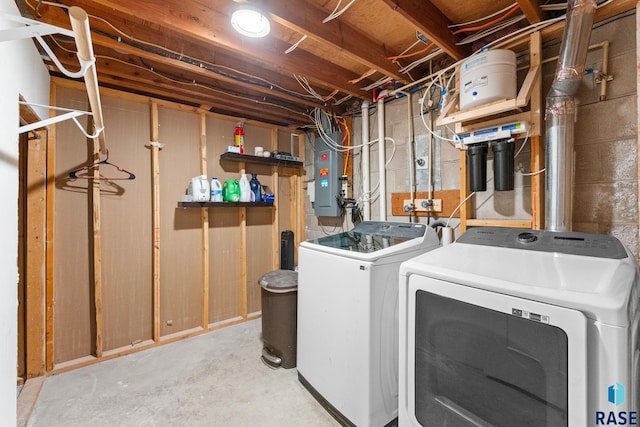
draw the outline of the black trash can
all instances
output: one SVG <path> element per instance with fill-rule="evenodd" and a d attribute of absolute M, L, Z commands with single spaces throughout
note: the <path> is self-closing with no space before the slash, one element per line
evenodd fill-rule
<path fill-rule="evenodd" d="M 268 366 L 275 368 L 280 367 L 288 369 L 296 367 L 297 301 L 297 272 L 290 270 L 275 270 L 262 276 L 258 281 L 261 286 L 262 320 L 262 338 L 264 343 L 262 357 L 263 362 Z"/>

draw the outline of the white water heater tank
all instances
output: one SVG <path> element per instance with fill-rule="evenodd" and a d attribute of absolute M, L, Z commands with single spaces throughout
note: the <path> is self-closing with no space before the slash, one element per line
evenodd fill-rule
<path fill-rule="evenodd" d="M 515 99 L 517 94 L 516 59 L 514 51 L 506 49 L 498 49 L 485 51 L 469 58 L 460 67 L 460 81 L 461 87 L 459 105 L 461 110 L 467 109 L 503 99 Z"/>

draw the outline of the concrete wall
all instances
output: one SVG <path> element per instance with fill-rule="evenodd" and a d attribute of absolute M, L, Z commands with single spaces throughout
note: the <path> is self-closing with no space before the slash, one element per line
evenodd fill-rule
<path fill-rule="evenodd" d="M 599 101 L 600 89 L 593 75 L 585 76 L 577 96 L 579 104 L 575 148 L 576 152 L 573 225 L 573 230 L 611 234 L 617 237 L 638 257 L 638 196 L 636 78 L 636 16 L 632 13 L 594 27 L 591 38 L 592 45 L 607 39 L 610 43 L 609 72 L 615 79 L 608 84 L 606 100 Z M 531 214 L 530 190 L 529 165 L 529 145 L 527 144 L 516 159 L 515 190 L 505 192 L 493 192 L 492 180 L 488 182 L 487 191 L 477 193 L 474 202 L 477 218 L 498 219 L 529 219 Z M 407 221 L 406 217 L 391 217 L 391 192 L 410 192 L 408 165 L 408 118 L 407 96 L 387 102 L 385 112 L 385 133 L 395 141 L 396 152 L 387 169 L 387 220 Z M 459 188 L 459 152 L 447 142 L 436 142 L 434 185 L 436 190 L 451 190 Z M 348 216 L 343 219 L 315 218 L 310 201 L 307 197 L 307 239 L 353 227 Z M 418 100 L 424 93 L 416 92 L 411 97 L 417 156 L 425 155 L 429 136 L 420 114 Z M 547 93 L 554 75 L 556 60 L 543 66 L 543 99 Z M 602 50 L 594 50 L 588 54 L 587 64 L 589 68 L 602 69 Z M 371 162 L 372 189 L 378 181 L 377 143 L 372 147 Z M 307 140 L 307 185 L 313 185 L 312 144 Z M 361 143 L 361 118 L 358 114 L 353 121 L 353 144 Z M 549 58 L 557 54 L 560 40 L 545 44 L 542 57 Z M 377 111 L 372 109 L 370 117 L 370 133 L 372 141 L 377 138 Z M 360 184 L 359 151 L 355 151 L 354 165 L 356 194 Z M 417 191 L 427 191 L 426 172 L 417 171 Z M 372 219 L 379 219 L 378 202 L 372 204 Z M 487 177 L 492 177 L 491 153 L 489 154 Z M 393 142 L 387 142 L 387 159 L 391 155 Z M 453 135 L 446 129 L 441 129 L 446 137 Z M 520 148 L 524 141 L 517 141 L 516 149 Z M 423 116 L 429 126 L 429 114 Z M 456 226 L 458 221 L 453 219 L 451 225 Z"/>
<path fill-rule="evenodd" d="M 17 288 L 18 204 L 18 137 L 19 115 L 18 97 L 20 93 L 28 102 L 48 104 L 49 82 L 48 74 L 31 39 L 17 41 L 0 42 L 0 54 L 3 64 L 0 68 L 0 138 L 0 198 L 4 206 L 0 210 L 0 234 L 2 241 L 0 248 L 0 343 L 0 392 L 0 424 L 9 426 L 16 424 L 16 372 L 17 350 Z M 3 0 L 0 3 L 0 12 L 19 16 L 19 12 L 13 1 Z M 15 25 L 0 17 L 0 31 Z"/>

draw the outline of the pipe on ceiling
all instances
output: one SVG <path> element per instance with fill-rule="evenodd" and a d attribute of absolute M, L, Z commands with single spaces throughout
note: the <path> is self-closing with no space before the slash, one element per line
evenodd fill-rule
<path fill-rule="evenodd" d="M 368 222 L 371 218 L 371 208 L 370 185 L 370 146 L 369 113 L 369 101 L 364 101 L 361 106 L 362 114 L 362 176 L 363 207 L 363 219 Z"/>
<path fill-rule="evenodd" d="M 546 99 L 545 123 L 546 127 L 546 202 L 545 206 L 546 228 L 553 231 L 572 231 L 572 192 L 574 165 L 574 125 L 576 117 L 576 107 L 575 96 L 584 73 L 586 57 L 596 6 L 595 0 L 569 0 L 567 8 L 567 18 L 554 80 Z"/>

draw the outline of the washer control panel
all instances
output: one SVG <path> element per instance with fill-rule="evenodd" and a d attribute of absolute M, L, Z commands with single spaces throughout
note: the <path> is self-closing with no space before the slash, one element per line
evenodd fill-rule
<path fill-rule="evenodd" d="M 488 227 L 477 227 L 470 229 L 459 238 L 456 243 L 470 244 L 547 252 L 551 252 L 614 259 L 625 259 L 628 255 L 621 242 L 613 236 L 589 233 L 571 232 L 556 232 L 552 231 Z"/>

